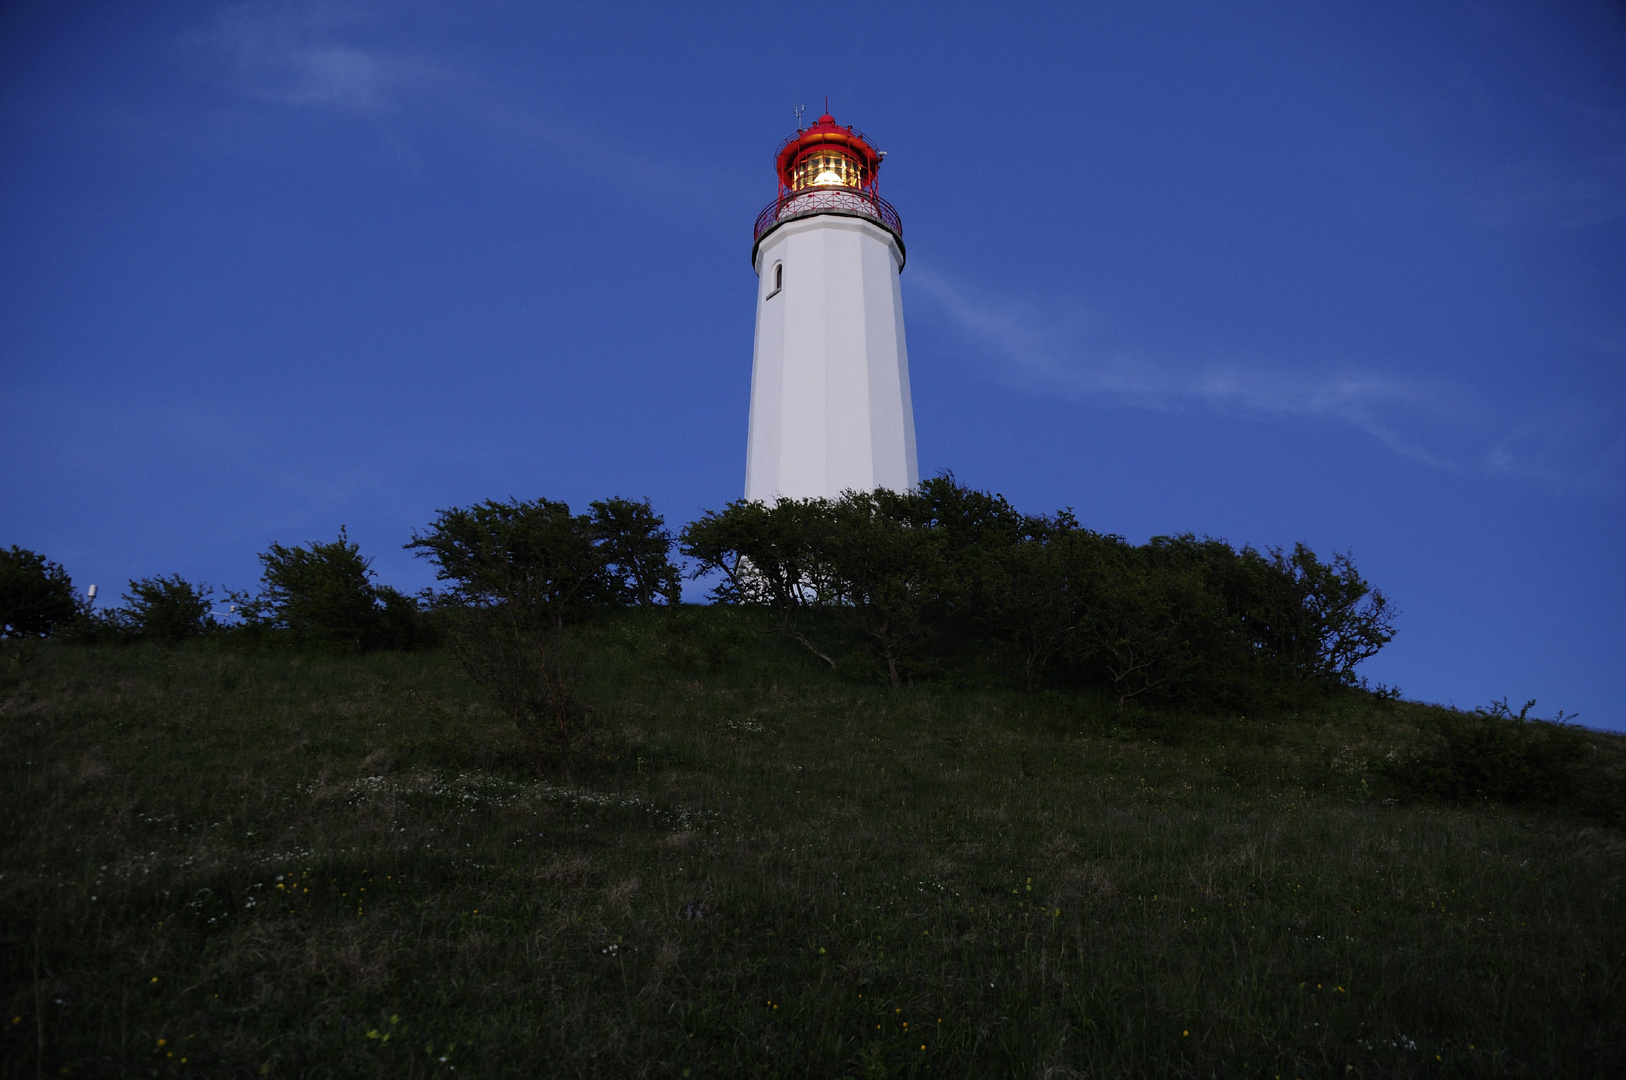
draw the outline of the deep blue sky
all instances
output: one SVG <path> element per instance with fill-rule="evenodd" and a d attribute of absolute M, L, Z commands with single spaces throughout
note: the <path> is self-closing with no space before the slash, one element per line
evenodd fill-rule
<path fill-rule="evenodd" d="M 494 497 L 648 496 L 676 524 L 741 494 L 754 303 L 749 225 L 773 192 L 772 151 L 794 129 L 792 103 L 829 107 L 889 151 L 880 187 L 902 214 L 910 258 L 903 281 L 922 469 L 1000 491 L 1031 511 L 1072 506 L 1085 524 L 1132 538 L 1191 530 L 1245 543 L 1343 550 L 1404 609 L 1398 638 L 1365 672 L 1413 697 L 1471 706 L 1505 695 L 1626 729 L 1626 14 L 1618 3 L 944 5 L 264 4 L 9 3 L 0 17 L 0 542 L 39 549 L 115 596 L 129 577 L 171 572 L 237 588 L 251 586 L 265 545 L 331 538 L 344 523 L 387 581 L 411 590 L 430 578 L 399 546 L 439 508 Z"/>

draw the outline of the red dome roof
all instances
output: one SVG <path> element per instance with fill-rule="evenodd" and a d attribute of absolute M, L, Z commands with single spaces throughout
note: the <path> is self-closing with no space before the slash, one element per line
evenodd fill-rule
<path fill-rule="evenodd" d="M 781 188 L 790 189 L 793 169 L 802 158 L 819 149 L 836 149 L 849 155 L 859 162 L 862 167 L 865 187 L 873 187 L 876 173 L 881 163 L 881 155 L 867 138 L 851 128 L 839 125 L 831 115 L 827 113 L 818 118 L 813 124 L 790 138 L 780 147 L 777 157 L 777 169 Z"/>

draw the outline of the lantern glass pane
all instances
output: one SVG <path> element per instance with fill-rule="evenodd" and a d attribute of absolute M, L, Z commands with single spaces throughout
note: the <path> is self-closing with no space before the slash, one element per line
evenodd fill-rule
<path fill-rule="evenodd" d="M 792 174 L 792 188 L 798 190 L 815 186 L 824 187 L 832 186 L 861 187 L 863 182 L 863 170 L 858 162 L 844 153 L 832 150 L 820 150 L 805 157 L 794 168 Z"/>

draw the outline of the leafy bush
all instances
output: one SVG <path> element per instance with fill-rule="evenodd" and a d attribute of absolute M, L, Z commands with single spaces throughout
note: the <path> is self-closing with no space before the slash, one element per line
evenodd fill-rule
<path fill-rule="evenodd" d="M 528 625 L 538 621 L 559 628 L 605 600 L 604 561 L 593 542 L 591 518 L 572 514 L 567 503 L 541 499 L 531 502 L 490 500 L 471 507 L 441 510 L 425 534 L 415 533 L 406 547 L 437 564 L 437 579 L 450 583 L 450 597 L 459 603 L 479 607 L 501 604 L 514 608 L 513 616 Z"/>
<path fill-rule="evenodd" d="M 61 566 L 39 554 L 13 545 L 9 550 L 0 549 L 0 637 L 27 638 L 47 636 L 76 615 L 77 606 L 71 580 Z"/>
<path fill-rule="evenodd" d="M 441 629 L 432 621 L 425 619 L 418 600 L 386 585 L 376 585 L 375 589 L 378 605 L 376 629 L 372 644 L 377 647 L 403 650 L 435 646 L 441 643 Z"/>
<path fill-rule="evenodd" d="M 216 628 L 211 602 L 212 590 L 209 586 L 195 585 L 176 575 L 130 580 L 123 611 L 113 616 L 131 636 L 174 642 L 200 635 Z"/>
<path fill-rule="evenodd" d="M 722 575 L 711 596 L 715 602 L 760 604 L 774 609 L 778 617 L 777 631 L 794 639 L 834 669 L 837 663 L 809 639 L 801 629 L 801 616 L 810 611 L 820 611 L 837 588 L 818 557 L 819 538 L 830 513 L 827 499 L 796 500 L 780 498 L 771 506 L 762 502 L 740 500 L 729 504 L 721 511 L 709 511 L 684 528 L 680 536 L 681 551 L 695 562 L 694 576 Z"/>
<path fill-rule="evenodd" d="M 697 574 L 717 573 L 716 601 L 764 604 L 778 610 L 781 629 L 835 667 L 833 644 L 815 644 L 803 622 L 809 613 L 866 643 L 894 685 L 909 675 L 1003 651 L 1030 691 L 1058 658 L 1076 684 L 1110 689 L 1120 702 L 1156 698 L 1248 707 L 1289 699 L 1307 686 L 1340 687 L 1354 683 L 1354 668 L 1393 637 L 1394 610 L 1386 598 L 1360 577 L 1347 554 L 1324 563 L 1303 545 L 1270 555 L 1196 536 L 1157 537 L 1140 547 L 1081 527 L 1069 510 L 1050 516 L 1021 515 L 1001 496 L 967 490 L 945 474 L 910 492 L 846 492 L 841 498 L 736 502 L 689 525 L 681 535 L 682 550 L 697 564 Z"/>
<path fill-rule="evenodd" d="M 416 533 L 406 546 L 437 565 L 437 579 L 450 583 L 452 597 L 465 604 L 515 603 L 559 629 L 599 608 L 679 602 L 682 576 L 670 560 L 672 537 L 648 502 L 616 498 L 590 503 L 590 515 L 574 515 L 567 503 L 551 500 L 488 502 L 440 511 L 425 533 Z"/>
<path fill-rule="evenodd" d="M 923 645 L 945 611 L 947 569 L 942 532 L 931 528 L 928 503 L 919 495 L 878 489 L 874 492 L 847 492 L 839 499 L 779 499 L 772 505 L 741 500 L 688 526 L 682 534 L 682 550 L 699 564 L 696 574 L 721 573 L 724 581 L 713 591 L 716 600 L 764 603 L 778 609 L 781 629 L 834 667 L 836 662 L 798 628 L 798 614 L 814 610 L 865 641 L 894 686 L 920 661 Z"/>
<path fill-rule="evenodd" d="M 1216 662 L 1216 645 L 1225 638 L 1223 597 L 1182 547 L 1157 538 L 1145 547 L 1136 548 L 1112 539 L 1083 554 L 1091 560 L 1086 593 L 1076 611 L 1080 630 L 1075 648 L 1081 666 L 1102 669 L 1120 703 L 1146 696 L 1179 697 L 1203 668 Z"/>
<path fill-rule="evenodd" d="M 544 775 L 550 761 L 555 762 L 564 781 L 570 782 L 573 758 L 593 743 L 601 732 L 596 713 L 584 704 L 575 689 L 583 663 L 571 631 L 542 620 L 528 619 L 519 604 L 503 603 L 482 605 L 453 605 L 443 611 L 447 642 L 466 675 L 489 696 L 493 703 L 512 721 L 531 752 L 539 775 Z"/>
<path fill-rule="evenodd" d="M 298 646 L 346 652 L 359 651 L 383 646 L 408 647 L 418 642 L 417 610 L 414 601 L 387 586 L 374 585 L 370 558 L 363 557 L 342 526 L 336 540 L 289 547 L 276 542 L 259 557 L 262 564 L 262 590 L 258 596 L 231 594 L 249 628 L 275 633 Z"/>
<path fill-rule="evenodd" d="M 574 692 L 575 673 L 580 665 L 564 626 L 599 605 L 621 604 L 633 598 L 648 603 L 667 583 L 661 521 L 644 505 L 619 500 L 595 505 L 595 517 L 573 515 L 564 502 L 510 500 L 441 511 L 425 535 L 415 534 L 408 547 L 437 564 L 437 578 L 450 584 L 439 609 L 453 653 L 466 673 L 512 721 L 532 751 L 539 774 L 553 758 L 568 781 L 573 755 L 591 742 L 597 730 L 595 717 Z"/>
<path fill-rule="evenodd" d="M 1581 791 L 1579 766 L 1587 749 L 1582 731 L 1564 722 L 1562 713 L 1552 722 L 1528 716 L 1535 702 L 1531 700 L 1515 714 L 1504 699 L 1470 713 L 1440 710 L 1426 726 L 1423 746 L 1407 755 L 1393 755 L 1383 770 L 1410 793 L 1463 802 L 1488 800 L 1513 804 L 1561 804 L 1577 802 Z"/>
<path fill-rule="evenodd" d="M 1359 685 L 1355 668 L 1393 638 L 1396 613 L 1388 598 L 1362 578 L 1347 553 L 1324 562 L 1304 545 L 1260 551 L 1190 534 L 1134 543 L 1082 527 L 1070 511 L 1029 516 L 996 494 L 967 489 L 945 473 L 908 492 L 846 492 L 840 497 L 730 503 L 683 528 L 680 547 L 700 575 L 716 575 L 713 601 L 762 605 L 776 611 L 777 627 L 832 667 L 851 662 L 896 684 L 946 673 L 968 685 L 1007 679 L 1035 691 L 1043 681 L 1114 695 L 1120 707 L 1159 700 L 1242 710 L 1283 706 L 1322 691 Z M 594 501 L 579 515 L 565 501 L 508 499 L 443 510 L 405 546 L 433 562 L 444 590 L 424 619 L 415 601 L 373 581 L 370 565 L 342 529 L 336 542 L 272 548 L 262 555 L 262 592 L 254 597 L 235 595 L 250 633 L 268 633 L 299 644 L 350 650 L 423 643 L 428 628 L 442 626 L 477 682 L 566 682 L 544 655 L 562 630 L 610 607 L 678 605 L 682 578 L 671 557 L 673 537 L 648 502 L 616 498 Z M 76 620 L 86 642 L 127 634 L 177 639 L 207 628 L 208 593 L 175 577 L 132 582 L 129 611 Z M 514 669 L 499 678 L 479 649 Z"/>
<path fill-rule="evenodd" d="M 824 528 L 816 533 L 815 561 L 828 569 L 826 606 L 867 643 L 876 658 L 884 664 L 890 685 L 901 685 L 905 670 L 918 669 L 934 628 L 941 623 L 947 594 L 943 535 L 930 528 L 925 503 L 919 496 L 878 489 L 872 493 L 849 492 L 829 506 Z"/>
<path fill-rule="evenodd" d="M 620 602 L 649 606 L 659 603 L 675 605 L 681 600 L 681 573 L 669 558 L 674 541 L 662 517 L 654 512 L 649 502 L 612 498 L 590 503 L 590 534 L 603 565 L 607 597 Z"/>
<path fill-rule="evenodd" d="M 1276 572 L 1279 593 L 1269 631 L 1273 645 L 1300 681 L 1320 680 L 1343 685 L 1354 685 L 1356 664 L 1373 656 L 1394 637 L 1393 625 L 1397 612 L 1386 596 L 1361 578 L 1348 554 L 1336 554 L 1325 564 L 1300 542 L 1288 556 L 1280 548 L 1272 549 L 1272 567 Z"/>
<path fill-rule="evenodd" d="M 1031 692 L 1040 673 L 1076 638 L 1082 581 L 1078 573 L 1084 564 L 1075 548 L 1088 540 L 1068 514 L 1054 519 L 1032 519 L 1023 536 L 1010 538 L 1010 542 L 988 546 L 976 577 L 982 618 L 997 638 L 1009 644 L 1021 659 L 1024 688 Z"/>

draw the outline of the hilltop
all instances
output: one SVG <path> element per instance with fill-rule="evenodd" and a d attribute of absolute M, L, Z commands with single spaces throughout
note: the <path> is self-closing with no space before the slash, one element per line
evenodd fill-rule
<path fill-rule="evenodd" d="M 193 640 L 177 646 L 8 643 L 0 660 L 1 921 L 5 979 L 5 1075 L 417 1076 L 1066 1075 L 1255 1076 L 1619 1075 L 1626 1067 L 1626 1013 L 1621 993 L 1626 842 L 1607 795 L 1626 762 L 1626 739 L 1439 709 L 1348 688 L 1259 713 L 1120 704 L 1113 695 L 938 680 L 897 687 L 821 664 L 756 607 L 611 611 L 569 632 L 581 658 L 576 693 L 598 720 L 599 737 L 575 757 L 570 779 L 538 767 L 513 726 L 439 648 L 339 656 Z M 1452 795 L 1450 746 L 1502 747 L 1502 786 Z M 1574 793 L 1542 786 L 1548 759 L 1569 761 Z"/>

